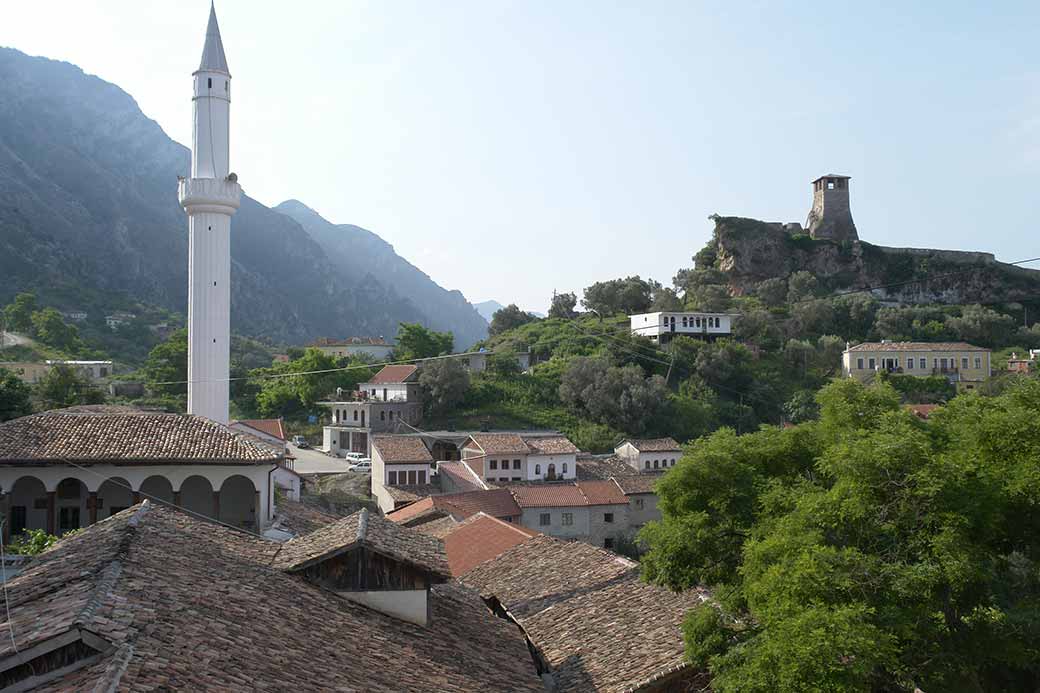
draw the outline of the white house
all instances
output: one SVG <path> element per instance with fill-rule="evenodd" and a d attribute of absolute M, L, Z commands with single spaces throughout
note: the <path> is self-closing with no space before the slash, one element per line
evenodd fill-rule
<path fill-rule="evenodd" d="M 25 529 L 43 529 L 54 535 L 88 526 L 148 498 L 179 506 L 200 515 L 259 532 L 271 521 L 274 504 L 272 476 L 283 463 L 283 456 L 271 447 L 216 422 L 198 416 L 140 411 L 132 408 L 97 406 L 55 410 L 23 417 L 0 424 L 0 482 L 5 534 L 15 534 Z"/>
<path fill-rule="evenodd" d="M 709 338 L 716 338 L 732 334 L 732 323 L 738 314 L 695 312 L 655 312 L 651 313 L 629 315 L 631 333 L 646 337 L 660 344 L 665 344 L 675 336 L 680 335 Z"/>
<path fill-rule="evenodd" d="M 329 356 L 340 358 L 363 355 L 373 359 L 380 360 L 389 358 L 393 351 L 394 345 L 389 343 L 382 337 L 355 337 L 340 340 L 325 338 L 320 338 L 308 347 L 314 348 Z"/>
<path fill-rule="evenodd" d="M 373 434 L 399 431 L 402 425 L 405 431 L 411 430 L 407 426 L 418 426 L 422 415 L 422 400 L 417 367 L 413 365 L 391 365 L 381 369 L 370 382 L 359 384 L 357 391 L 347 392 L 339 391 L 334 398 L 318 403 L 330 411 L 330 424 L 323 427 L 323 449 L 332 455 L 345 451 L 359 452 L 371 457 L 370 439 Z"/>
<path fill-rule="evenodd" d="M 625 439 L 615 447 L 615 454 L 635 470 L 642 472 L 651 472 L 669 468 L 674 466 L 683 453 L 681 447 L 672 437 L 653 439 Z"/>
<path fill-rule="evenodd" d="M 408 487 L 418 496 L 430 495 L 431 476 L 434 466 L 434 459 L 420 437 L 407 436 L 375 435 L 371 437 L 371 456 L 372 460 L 371 481 L 371 491 L 382 511 L 387 514 L 395 509 L 398 501 L 394 489 Z"/>
<path fill-rule="evenodd" d="M 576 474 L 576 456 L 579 450 L 565 436 L 549 436 L 527 437 L 517 433 L 476 433 L 469 436 L 462 448 L 462 461 L 479 477 L 488 481 L 500 482 L 574 479 Z"/>
<path fill-rule="evenodd" d="M 85 361 L 87 360 L 46 360 L 47 367 L 52 367 L 56 365 L 65 365 L 73 368 L 88 378 L 95 381 L 109 378 L 113 373 L 113 362 L 109 360 Z"/>

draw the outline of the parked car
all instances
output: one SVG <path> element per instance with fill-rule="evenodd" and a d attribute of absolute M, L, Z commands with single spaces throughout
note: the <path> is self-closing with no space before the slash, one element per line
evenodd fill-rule
<path fill-rule="evenodd" d="M 348 451 L 349 452 L 344 452 L 342 456 L 346 459 L 355 463 L 365 460 L 369 460 L 364 454 L 360 452 Z"/>
<path fill-rule="evenodd" d="M 309 444 L 304 436 L 300 435 L 297 435 L 292 437 L 292 444 L 298 448 L 305 449 L 310 448 L 310 444 Z"/>
<path fill-rule="evenodd" d="M 367 459 L 363 460 L 351 465 L 348 469 L 352 472 L 371 473 L 371 467 L 372 469 L 371 461 Z"/>

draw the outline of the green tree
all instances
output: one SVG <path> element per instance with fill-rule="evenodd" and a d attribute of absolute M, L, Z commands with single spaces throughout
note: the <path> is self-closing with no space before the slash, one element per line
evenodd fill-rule
<path fill-rule="evenodd" d="M 163 394 L 177 396 L 186 396 L 188 375 L 188 333 L 186 328 L 175 331 L 163 342 L 152 348 L 145 362 L 143 369 L 151 390 Z M 156 385 L 156 383 L 171 383 L 173 384 Z"/>
<path fill-rule="evenodd" d="M 577 296 L 573 293 L 558 293 L 553 296 L 548 313 L 548 318 L 574 319 L 577 315 L 575 308 L 577 301 Z"/>
<path fill-rule="evenodd" d="M 62 408 L 78 405 L 100 404 L 105 402 L 105 395 L 89 381 L 90 380 L 77 369 L 65 364 L 57 364 L 51 367 L 36 386 L 37 394 L 46 409 Z"/>
<path fill-rule="evenodd" d="M 812 273 L 803 270 L 792 273 L 788 279 L 788 291 L 787 298 L 788 302 L 793 303 L 809 299 L 816 295 L 819 287 L 818 281 Z"/>
<path fill-rule="evenodd" d="M 777 307 L 783 305 L 787 297 L 788 289 L 788 285 L 786 280 L 782 278 L 771 278 L 758 283 L 755 287 L 755 295 L 768 307 Z"/>
<path fill-rule="evenodd" d="M 598 312 L 601 316 L 609 316 L 619 313 L 633 314 L 646 312 L 651 307 L 653 286 L 650 281 L 646 281 L 637 276 L 632 276 L 624 279 L 617 279 L 595 283 L 585 289 L 582 304 L 587 310 Z"/>
<path fill-rule="evenodd" d="M 639 367 L 632 365 L 619 367 L 610 365 L 605 359 L 581 357 L 572 360 L 562 378 L 559 391 L 561 401 L 575 412 L 587 415 L 594 421 L 615 427 L 633 434 L 641 434 L 666 404 L 667 390 L 663 378 L 658 375 L 647 377 Z"/>
<path fill-rule="evenodd" d="M 411 360 L 424 359 L 452 353 L 454 348 L 453 334 L 449 332 L 436 332 L 417 323 L 405 323 L 401 322 L 396 337 L 395 357 L 399 360 Z"/>
<path fill-rule="evenodd" d="M 449 411 L 461 402 L 470 386 L 470 380 L 469 373 L 456 358 L 433 360 L 424 364 L 419 375 L 419 382 L 424 394 L 424 406 L 431 415 L 439 415 Z"/>
<path fill-rule="evenodd" d="M 46 308 L 32 314 L 31 318 L 32 326 L 32 333 L 40 342 L 58 349 L 71 352 L 77 350 L 80 345 L 77 328 L 66 324 L 60 312 L 52 308 Z"/>
<path fill-rule="evenodd" d="M 19 293 L 12 302 L 5 307 L 3 313 L 4 320 L 7 330 L 29 334 L 32 330 L 32 316 L 38 309 L 35 295 L 31 293 Z"/>
<path fill-rule="evenodd" d="M 4 368 L 0 368 L 0 422 L 32 414 L 31 387 L 21 381 L 16 374 Z"/>
<path fill-rule="evenodd" d="M 535 316 L 527 312 L 522 310 L 515 304 L 510 305 L 495 312 L 492 316 L 489 328 L 489 335 L 494 336 L 528 323 L 537 320 Z"/>
<path fill-rule="evenodd" d="M 256 396 L 257 411 L 265 417 L 282 417 L 292 419 L 323 412 L 317 403 L 328 397 L 335 396 L 336 390 L 355 391 L 359 382 L 367 381 L 374 374 L 373 369 L 357 359 L 336 359 L 310 347 L 302 357 L 288 363 L 280 363 L 269 369 L 257 369 L 251 372 L 259 384 L 259 392 Z"/>

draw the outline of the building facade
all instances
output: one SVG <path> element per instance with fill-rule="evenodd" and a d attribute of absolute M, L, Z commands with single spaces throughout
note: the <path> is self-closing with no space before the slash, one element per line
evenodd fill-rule
<path fill-rule="evenodd" d="M 858 234 L 851 214 L 849 190 L 850 177 L 837 174 L 829 174 L 813 180 L 813 204 L 806 222 L 806 230 L 813 239 L 823 239 L 839 241 L 858 241 Z"/>
<path fill-rule="evenodd" d="M 676 336 L 687 336 L 711 339 L 732 335 L 732 322 L 737 316 L 736 314 L 693 312 L 655 312 L 651 313 L 629 315 L 631 333 L 645 337 L 659 344 L 666 344 Z"/>
<path fill-rule="evenodd" d="M 383 337 L 351 337 L 341 340 L 322 338 L 317 340 L 308 347 L 320 350 L 323 354 L 336 358 L 345 358 L 355 356 L 365 356 L 369 358 L 379 360 L 388 359 L 392 354 L 394 346 L 386 342 Z"/>
<path fill-rule="evenodd" d="M 950 343 L 900 342 L 883 341 L 866 343 L 847 348 L 843 353 L 842 365 L 844 376 L 864 381 L 871 379 L 881 372 L 900 375 L 944 377 L 960 390 L 973 390 L 991 377 L 991 350 L 961 342 Z"/>
<path fill-rule="evenodd" d="M 375 375 L 370 382 L 359 384 L 358 390 L 351 392 L 338 392 L 333 399 L 319 403 L 330 411 L 330 423 L 323 428 L 323 449 L 336 456 L 348 452 L 357 452 L 372 458 L 370 439 L 373 434 L 395 432 L 399 430 L 410 431 L 409 426 L 419 426 L 422 416 L 422 394 L 418 379 L 418 368 L 412 365 L 386 366 Z"/>
<path fill-rule="evenodd" d="M 615 448 L 615 455 L 622 460 L 635 471 L 642 472 L 653 472 L 673 467 L 681 457 L 682 453 L 681 446 L 673 439 L 669 437 L 656 439 L 627 439 L 618 444 Z"/>
<path fill-rule="evenodd" d="M 480 478 L 489 482 L 548 481 L 572 479 L 576 478 L 576 457 L 579 450 L 564 436 L 528 436 L 518 433 L 473 433 L 462 446 L 462 461 Z"/>
<path fill-rule="evenodd" d="M 394 511 L 400 504 L 400 495 L 394 493 L 395 488 L 421 489 L 427 491 L 414 494 L 425 496 L 430 494 L 432 483 L 432 476 L 435 466 L 433 458 L 425 444 L 420 438 L 407 436 L 386 436 L 374 435 L 371 439 L 371 492 L 382 512 L 387 513 Z"/>

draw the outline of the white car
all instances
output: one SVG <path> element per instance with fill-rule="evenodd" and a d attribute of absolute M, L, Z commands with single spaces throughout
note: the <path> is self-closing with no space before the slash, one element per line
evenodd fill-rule
<path fill-rule="evenodd" d="M 366 458 L 356 463 L 351 465 L 348 469 L 352 472 L 370 473 L 372 468 L 371 461 Z"/>
<path fill-rule="evenodd" d="M 356 463 L 365 460 L 370 459 L 365 457 L 364 453 L 351 451 L 349 452 L 343 452 L 342 457 L 348 460 Z"/>

